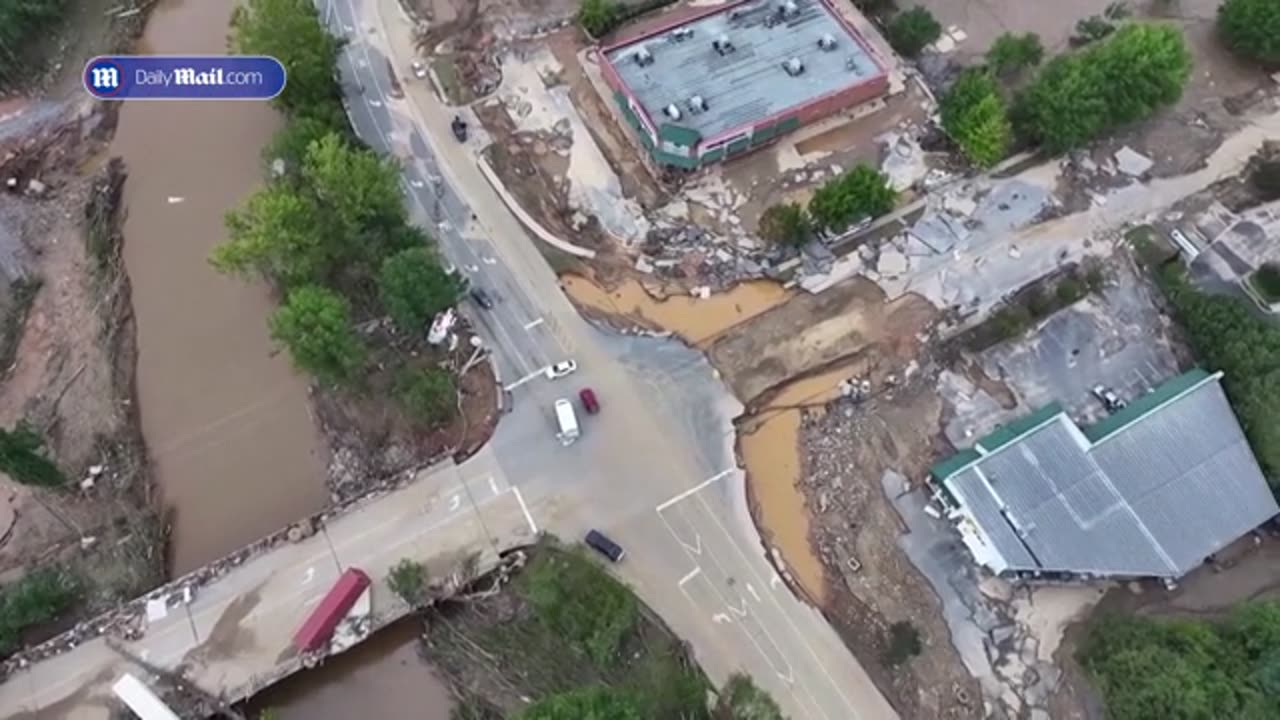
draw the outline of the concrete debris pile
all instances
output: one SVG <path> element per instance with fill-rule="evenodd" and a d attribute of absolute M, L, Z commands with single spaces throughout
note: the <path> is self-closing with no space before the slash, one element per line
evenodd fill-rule
<path fill-rule="evenodd" d="M 718 292 L 744 281 L 766 278 L 778 279 L 778 266 L 786 259 L 786 252 L 778 247 L 768 246 L 744 234 L 733 241 L 689 223 L 659 221 L 650 230 L 634 265 L 638 271 L 666 279 L 682 281 Z"/>

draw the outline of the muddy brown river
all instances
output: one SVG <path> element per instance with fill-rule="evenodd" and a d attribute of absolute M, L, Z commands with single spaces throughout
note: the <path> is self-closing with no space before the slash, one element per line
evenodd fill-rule
<path fill-rule="evenodd" d="M 309 412 L 306 385 L 268 338 L 266 320 L 274 306 L 266 286 L 218 275 L 206 261 L 212 248 L 226 238 L 223 216 L 262 183 L 261 151 L 282 120 L 262 102 L 139 102 L 123 104 L 111 153 L 124 157 L 130 175 L 126 185 L 125 262 L 132 281 L 139 349 L 137 380 L 143 431 L 164 502 L 173 511 L 172 570 L 181 575 L 322 508 L 327 502 L 322 442 Z M 446 720 L 451 705 L 446 687 L 416 658 L 412 624 L 392 628 L 318 670 L 297 675 L 264 700 L 286 719 L 347 720 L 354 717 Z M 165 0 L 155 9 L 137 52 L 162 54 L 224 54 L 233 0 Z"/>

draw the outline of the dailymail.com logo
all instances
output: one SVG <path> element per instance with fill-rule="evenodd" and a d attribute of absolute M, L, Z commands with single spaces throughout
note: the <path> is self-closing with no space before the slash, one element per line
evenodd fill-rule
<path fill-rule="evenodd" d="M 86 63 L 83 78 L 85 88 L 95 98 L 107 100 L 262 100 L 274 98 L 282 92 L 287 82 L 286 69 L 277 59 L 267 56 L 215 55 L 195 56 L 142 55 L 97 56 Z"/>
<path fill-rule="evenodd" d="M 125 77 L 124 72 L 117 63 L 105 58 L 95 58 L 86 66 L 85 75 L 85 83 L 91 94 L 101 97 L 115 97 L 123 90 Z"/>

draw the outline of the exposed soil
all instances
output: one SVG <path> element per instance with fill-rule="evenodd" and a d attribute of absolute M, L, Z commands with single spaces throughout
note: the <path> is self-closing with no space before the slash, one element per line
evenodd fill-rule
<path fill-rule="evenodd" d="M 856 277 L 818 295 L 800 294 L 791 301 L 724 334 L 710 346 L 710 359 L 723 374 L 737 397 L 750 407 L 765 404 L 768 391 L 779 388 L 789 380 L 822 370 L 828 365 L 877 345 L 883 346 L 888 354 L 910 357 L 921 343 L 921 335 L 937 316 L 936 308 L 919 296 L 905 295 L 891 302 L 885 302 L 885 293 L 871 281 Z"/>
<path fill-rule="evenodd" d="M 457 349 L 433 348 L 420 337 L 409 338 L 395 332 L 388 320 L 366 324 L 367 341 L 373 352 L 369 364 L 375 368 L 358 387 L 350 389 L 313 389 L 313 403 L 330 449 L 329 483 L 335 501 L 352 499 L 394 480 L 399 474 L 413 471 L 449 455 L 461 460 L 478 450 L 491 435 L 499 419 L 497 383 L 490 364 L 466 342 L 459 342 Z M 465 368 L 467 373 L 457 380 L 457 403 L 455 416 L 446 423 L 426 426 L 409 418 L 395 401 L 394 385 L 400 372 L 441 366 L 455 373 Z M 459 332 L 460 340 L 470 336 L 466 330 Z"/>
<path fill-rule="evenodd" d="M 134 398 L 135 333 L 127 278 L 120 259 L 119 200 L 125 177 L 121 164 L 95 161 L 115 119 L 109 107 L 81 109 L 68 105 L 64 110 L 72 119 L 40 128 L 0 149 L 0 177 L 14 178 L 18 192 L 6 193 L 0 235 L 31 280 L 43 280 L 32 296 L 25 322 L 18 329 L 14 360 L 0 381 L 0 425 L 7 429 L 23 421 L 43 436 L 48 454 L 76 485 L 54 490 L 23 486 L 0 474 L 4 527 L 0 534 L 0 571 L 8 580 L 18 577 L 24 567 L 61 560 L 84 575 L 90 586 L 81 611 L 100 610 L 157 584 L 164 574 L 162 526 L 152 504 L 150 481 Z"/>

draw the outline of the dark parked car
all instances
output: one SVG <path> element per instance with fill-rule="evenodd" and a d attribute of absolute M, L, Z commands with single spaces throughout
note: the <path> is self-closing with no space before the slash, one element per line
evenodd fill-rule
<path fill-rule="evenodd" d="M 491 296 L 482 288 L 477 287 L 470 290 L 470 295 L 477 304 L 484 309 L 488 310 L 494 308 L 494 302 Z"/>
<path fill-rule="evenodd" d="M 451 123 L 451 130 L 453 134 L 458 142 L 464 142 L 467 140 L 468 132 L 467 123 L 459 116 L 455 116 Z"/>
<path fill-rule="evenodd" d="M 616 543 L 598 531 L 593 529 L 586 534 L 584 541 L 587 545 L 599 552 L 615 563 L 621 561 L 625 556 L 625 550 Z"/>
<path fill-rule="evenodd" d="M 593 390 L 589 388 L 583 388 L 579 393 L 580 400 L 586 412 L 590 414 L 594 414 L 598 413 L 600 407 L 596 396 Z"/>

